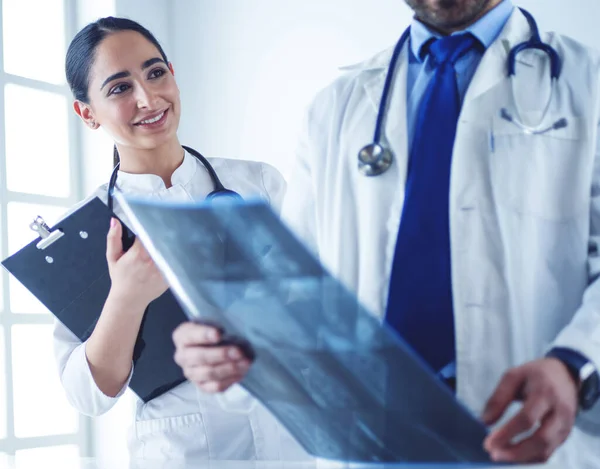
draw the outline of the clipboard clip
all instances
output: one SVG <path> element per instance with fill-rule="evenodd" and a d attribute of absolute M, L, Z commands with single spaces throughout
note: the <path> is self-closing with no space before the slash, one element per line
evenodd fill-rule
<path fill-rule="evenodd" d="M 49 227 L 41 216 L 37 216 L 34 221 L 28 226 L 39 235 L 41 239 L 36 246 L 37 248 L 42 250 L 47 248 L 57 240 L 61 238 L 64 234 L 59 228 L 51 232 Z"/>

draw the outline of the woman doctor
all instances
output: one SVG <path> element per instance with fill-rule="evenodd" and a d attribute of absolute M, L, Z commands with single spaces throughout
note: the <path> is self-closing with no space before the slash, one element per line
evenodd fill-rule
<path fill-rule="evenodd" d="M 108 17 L 89 24 L 76 35 L 69 47 L 66 59 L 67 80 L 74 95 L 74 110 L 90 129 L 104 128 L 115 141 L 115 155 L 121 159 L 115 187 L 124 192 L 164 200 L 202 200 L 215 188 L 204 165 L 181 147 L 177 135 L 181 108 L 179 92 L 172 67 L 159 43 L 149 31 L 131 20 Z M 183 369 L 190 380 L 146 403 L 137 400 L 134 427 L 129 440 L 131 458 L 197 459 L 302 459 L 308 456 L 267 410 L 235 384 L 243 378 L 251 363 L 236 346 L 208 346 L 219 341 L 219 332 L 214 328 L 202 327 L 200 344 L 191 350 L 199 366 Z M 127 388 L 133 370 L 132 359 L 134 345 L 146 306 L 166 290 L 167 284 L 138 240 L 128 252 L 123 251 L 120 224 L 113 219 L 108 232 L 106 253 L 112 285 L 97 325 L 88 340 L 83 343 L 58 321 L 55 327 L 55 351 L 61 379 L 69 401 L 81 413 L 97 417 L 112 408 Z M 238 160 L 210 159 L 224 185 L 243 196 L 258 195 L 278 209 L 286 184 L 277 170 L 267 164 Z M 107 202 L 107 185 L 103 185 L 93 194 Z M 115 212 L 124 217 L 116 203 Z"/>

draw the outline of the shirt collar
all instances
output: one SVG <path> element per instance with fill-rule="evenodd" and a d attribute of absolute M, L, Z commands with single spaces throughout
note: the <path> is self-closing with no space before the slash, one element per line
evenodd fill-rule
<path fill-rule="evenodd" d="M 501 32 L 512 13 L 514 8 L 511 0 L 503 0 L 502 2 L 473 24 L 464 30 L 456 32 L 452 34 L 461 34 L 468 32 L 472 33 L 486 49 L 494 42 Z M 422 62 L 424 58 L 425 45 L 432 39 L 436 39 L 442 37 L 442 35 L 429 29 L 426 25 L 416 19 L 412 21 L 410 37 L 412 55 L 417 61 Z"/>
<path fill-rule="evenodd" d="M 117 188 L 124 192 L 144 193 L 151 194 L 168 190 L 160 176 L 153 174 L 135 174 L 119 171 L 116 184 Z M 196 158 L 184 150 L 184 158 L 181 165 L 175 169 L 171 178 L 172 186 L 181 185 L 186 185 L 193 177 L 197 168 Z"/>

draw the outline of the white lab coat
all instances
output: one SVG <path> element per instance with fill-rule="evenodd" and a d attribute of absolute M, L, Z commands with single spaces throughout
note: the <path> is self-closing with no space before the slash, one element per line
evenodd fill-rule
<path fill-rule="evenodd" d="M 278 422 L 269 411 L 237 384 L 221 395 L 204 393 L 188 381 L 147 403 L 137 399 L 134 425 L 130 432 L 128 446 L 132 458 L 204 460 L 209 459 L 300 460 L 310 458 L 288 432 Z M 97 417 L 112 408 L 127 388 L 126 384 L 117 397 L 108 397 L 99 390 L 90 372 L 85 353 L 85 345 L 58 320 L 55 325 L 54 343 L 61 381 L 69 401 L 80 413 Z M 125 193 L 143 195 L 155 199 L 184 201 L 203 200 L 214 188 L 208 173 L 196 158 L 186 153 L 183 164 L 173 174 L 171 188 L 166 189 L 160 177 L 153 175 L 136 175 L 120 173 L 116 186 Z M 278 212 L 286 185 L 279 172 L 267 164 L 239 160 L 209 159 L 225 187 L 234 190 L 244 197 L 258 196 L 267 200 Z M 106 203 L 106 185 L 99 188 L 95 194 Z M 127 222 L 117 203 L 114 204 L 117 215 Z"/>
<path fill-rule="evenodd" d="M 600 366 L 600 248 L 600 167 L 598 151 L 600 112 L 600 55 L 568 38 L 555 34 L 544 35 L 544 39 L 557 49 L 564 65 L 545 123 L 549 125 L 566 116 L 569 126 L 537 136 L 524 134 L 518 127 L 500 118 L 500 109 L 505 106 L 514 114 L 506 68 L 508 49 L 528 39 L 531 33 L 524 16 L 516 9 L 498 39 L 486 52 L 465 96 L 454 148 L 449 205 L 458 384 L 458 398 L 479 416 L 505 370 L 543 356 L 550 346 L 575 348 Z M 375 315 L 384 316 L 396 239 L 403 205 L 408 148 L 406 109 L 407 51 L 404 47 L 399 63 L 385 125 L 385 139 L 397 158 L 389 171 L 377 177 L 365 177 L 357 171 L 357 152 L 371 140 L 392 49 L 358 65 L 321 92 L 310 106 L 281 215 L 318 254 L 322 262 L 347 285 Z M 525 122 L 537 123 L 549 96 L 549 70 L 547 57 L 531 50 L 519 56 L 517 94 Z M 591 411 L 580 415 L 569 440 L 556 455 L 558 461 L 569 462 L 561 467 L 600 467 L 600 404 Z"/>

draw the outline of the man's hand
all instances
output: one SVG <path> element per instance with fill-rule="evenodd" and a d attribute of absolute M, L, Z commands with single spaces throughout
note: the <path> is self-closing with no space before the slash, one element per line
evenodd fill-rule
<path fill-rule="evenodd" d="M 176 349 L 174 360 L 183 370 L 185 377 L 207 393 L 215 393 L 224 391 L 234 384 L 242 380 L 251 365 L 250 361 L 239 347 L 230 345 L 224 346 L 216 346 L 220 340 L 220 333 L 216 328 L 191 322 L 187 322 L 180 325 L 173 333 L 173 339 Z"/>
<path fill-rule="evenodd" d="M 553 358 L 544 358 L 507 371 L 487 404 L 482 417 L 487 426 L 497 422 L 512 402 L 518 400 L 524 402 L 521 410 L 505 424 L 491 433 L 484 442 L 484 446 L 494 461 L 530 463 L 547 461 L 553 453 L 567 438 L 575 422 L 578 406 L 577 385 L 566 367 L 560 360 Z M 512 439 L 525 432 L 532 432 L 528 436 L 516 442 Z"/>

